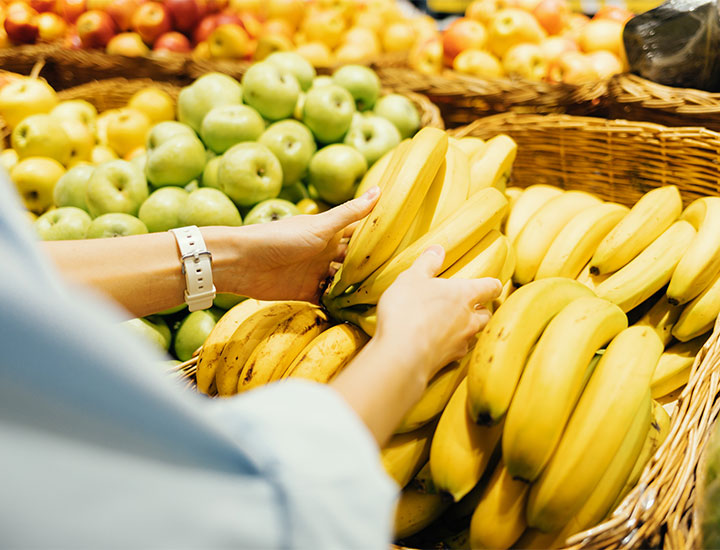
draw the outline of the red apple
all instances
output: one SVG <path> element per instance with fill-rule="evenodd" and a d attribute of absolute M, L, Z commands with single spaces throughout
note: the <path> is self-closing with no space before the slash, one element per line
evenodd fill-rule
<path fill-rule="evenodd" d="M 67 31 L 67 22 L 55 13 L 45 12 L 37 15 L 37 22 L 40 40 L 48 42 L 58 40 L 64 37 Z"/>
<path fill-rule="evenodd" d="M 158 37 L 172 29 L 172 25 L 170 13 L 164 5 L 158 2 L 150 1 L 139 6 L 132 16 L 132 27 L 141 37 L 146 44 L 153 44 Z"/>
<path fill-rule="evenodd" d="M 120 31 L 129 31 L 132 27 L 132 15 L 145 0 L 112 0 L 106 10 L 112 18 Z"/>
<path fill-rule="evenodd" d="M 460 18 L 451 23 L 445 31 L 442 39 L 445 63 L 451 66 L 454 59 L 459 53 L 467 49 L 483 49 L 487 39 L 487 33 L 484 26 L 480 23 L 474 20 L 465 18 Z"/>
<path fill-rule="evenodd" d="M 184 32 L 188 32 L 192 30 L 201 19 L 205 16 L 206 10 L 206 6 L 204 0 L 164 0 L 164 4 L 170 14 L 174 29 Z"/>
<path fill-rule="evenodd" d="M 114 22 L 107 12 L 96 10 L 91 10 L 84 13 L 78 18 L 76 28 L 81 41 L 84 48 L 104 48 L 116 33 L 117 29 Z"/>
<path fill-rule="evenodd" d="M 56 0 L 29 0 L 29 5 L 39 13 L 48 12 L 54 12 L 56 8 Z"/>
<path fill-rule="evenodd" d="M 172 31 L 158 37 L 153 46 L 153 51 L 167 51 L 174 52 L 189 53 L 192 51 L 192 47 L 188 38 L 180 32 Z"/>
<path fill-rule="evenodd" d="M 269 19 L 264 23 L 262 35 L 283 36 L 291 40 L 294 33 L 294 29 L 289 21 L 282 19 Z"/>
<path fill-rule="evenodd" d="M 206 0 L 206 13 L 211 14 L 220 12 L 228 7 L 228 0 Z"/>
<path fill-rule="evenodd" d="M 58 7 L 58 12 L 68 23 L 74 23 L 77 19 L 86 9 L 85 0 L 58 0 L 57 9 Z"/>
<path fill-rule="evenodd" d="M 612 19 L 624 24 L 629 20 L 633 18 L 634 13 L 622 7 L 618 6 L 607 5 L 600 8 L 593 17 L 593 19 Z"/>
<path fill-rule="evenodd" d="M 17 44 L 23 44 L 34 43 L 38 37 L 39 33 L 37 22 L 37 12 L 27 4 L 23 2 L 17 1 L 7 6 L 4 24 L 4 28 L 10 41 Z"/>
<path fill-rule="evenodd" d="M 566 0 L 541 0 L 532 12 L 542 27 L 546 30 L 549 35 L 554 35 L 558 34 L 565 29 L 568 23 L 570 12 L 570 8 Z"/>
<path fill-rule="evenodd" d="M 195 28 L 193 32 L 193 43 L 196 45 L 207 40 L 209 36 L 212 32 L 219 24 L 217 20 L 219 14 L 211 14 L 204 17 Z"/>

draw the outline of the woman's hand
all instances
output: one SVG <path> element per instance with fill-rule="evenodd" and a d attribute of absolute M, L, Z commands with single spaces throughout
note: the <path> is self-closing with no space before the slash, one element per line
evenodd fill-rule
<path fill-rule="evenodd" d="M 238 233 L 239 244 L 245 251 L 243 261 L 236 262 L 236 271 L 228 278 L 233 287 L 222 290 L 248 295 L 258 299 L 276 300 L 283 299 L 318 301 L 321 293 L 321 286 L 326 279 L 334 274 L 335 269 L 331 267 L 331 262 L 342 262 L 347 246 L 346 241 L 353 229 L 353 224 L 366 216 L 373 208 L 379 196 L 379 189 L 374 187 L 360 197 L 320 214 L 296 216 L 271 223 L 245 226 Z"/>

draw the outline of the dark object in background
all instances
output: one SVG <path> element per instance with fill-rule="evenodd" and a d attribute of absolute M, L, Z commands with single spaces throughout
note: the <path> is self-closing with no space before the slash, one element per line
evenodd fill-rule
<path fill-rule="evenodd" d="M 630 20 L 625 26 L 623 39 L 631 72 L 658 83 L 671 86 L 697 89 L 713 92 L 720 92 L 720 22 L 716 0 L 669 0 L 660 6 Z"/>

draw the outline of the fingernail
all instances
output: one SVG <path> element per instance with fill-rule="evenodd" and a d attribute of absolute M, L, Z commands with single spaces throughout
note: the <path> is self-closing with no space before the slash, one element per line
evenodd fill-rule
<path fill-rule="evenodd" d="M 425 253 L 431 253 L 436 255 L 439 257 L 444 257 L 445 252 L 443 247 L 440 245 L 434 244 L 436 245 L 432 245 L 425 249 Z"/>
<path fill-rule="evenodd" d="M 363 199 L 368 202 L 372 202 L 380 193 L 380 188 L 376 185 L 367 190 L 363 195 Z"/>

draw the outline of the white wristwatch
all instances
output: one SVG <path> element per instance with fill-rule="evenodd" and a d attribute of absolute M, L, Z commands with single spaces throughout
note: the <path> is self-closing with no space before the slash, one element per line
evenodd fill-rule
<path fill-rule="evenodd" d="M 207 248 L 201 233 L 197 226 L 193 225 L 169 230 L 176 238 L 180 252 L 182 268 L 186 281 L 186 288 L 184 296 L 190 312 L 210 308 L 213 304 L 216 292 L 213 282 L 211 261 L 212 257 L 210 252 Z"/>

